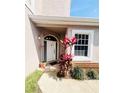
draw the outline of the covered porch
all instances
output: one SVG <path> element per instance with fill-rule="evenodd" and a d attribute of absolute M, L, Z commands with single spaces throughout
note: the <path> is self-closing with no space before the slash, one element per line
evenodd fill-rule
<path fill-rule="evenodd" d="M 45 16 L 31 15 L 30 17 L 29 15 L 31 22 L 35 25 L 38 30 L 37 39 L 38 39 L 36 44 L 40 62 L 50 62 L 58 60 L 60 55 L 64 53 L 65 49 L 62 46 L 60 42 L 60 40 L 63 40 L 65 36 L 70 37 L 68 38 L 72 37 L 72 29 L 95 29 L 97 28 L 99 24 L 97 19 L 81 18 L 65 17 L 49 17 Z M 88 63 L 91 61 L 87 61 Z"/>

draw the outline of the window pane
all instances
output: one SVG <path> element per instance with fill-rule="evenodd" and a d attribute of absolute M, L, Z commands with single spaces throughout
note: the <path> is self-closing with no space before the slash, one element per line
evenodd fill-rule
<path fill-rule="evenodd" d="M 80 46 L 80 50 L 83 50 L 83 46 Z"/>
<path fill-rule="evenodd" d="M 75 46 L 75 50 L 78 50 L 78 46 Z"/>
<path fill-rule="evenodd" d="M 85 40 L 85 44 L 88 44 L 88 40 Z"/>
<path fill-rule="evenodd" d="M 82 40 L 82 44 L 84 44 L 84 40 Z"/>
<path fill-rule="evenodd" d="M 78 46 L 80 47 L 80 50 L 82 50 L 82 46 Z"/>
<path fill-rule="evenodd" d="M 88 50 L 88 46 L 84 46 L 85 50 Z"/>
<path fill-rule="evenodd" d="M 87 56 L 87 51 L 85 49 L 85 53 L 84 56 Z"/>
<path fill-rule="evenodd" d="M 81 38 L 81 34 L 79 34 L 79 40 Z"/>
<path fill-rule="evenodd" d="M 75 34 L 75 36 L 78 40 L 79 38 L 79 34 Z"/>
<path fill-rule="evenodd" d="M 88 39 L 88 35 L 86 35 L 86 39 Z"/>
<path fill-rule="evenodd" d="M 78 34 L 75 34 L 75 37 L 78 38 Z"/>
<path fill-rule="evenodd" d="M 79 51 L 81 49 L 79 45 L 78 48 Z"/>
<path fill-rule="evenodd" d="M 78 38 L 76 44 L 78 44 L 78 40 L 79 42 Z"/>
<path fill-rule="evenodd" d="M 85 35 L 82 35 L 82 39 L 86 38 L 85 37 Z"/>
<path fill-rule="evenodd" d="M 78 49 L 77 52 L 78 57 L 80 54 Z"/>
<path fill-rule="evenodd" d="M 81 46 L 81 50 L 83 50 L 83 46 Z"/>
<path fill-rule="evenodd" d="M 81 56 L 83 56 L 83 50 L 81 50 Z"/>
<path fill-rule="evenodd" d="M 75 50 L 75 55 L 77 55 L 77 50 Z"/>
<path fill-rule="evenodd" d="M 81 44 L 81 40 L 78 40 L 78 44 Z"/>

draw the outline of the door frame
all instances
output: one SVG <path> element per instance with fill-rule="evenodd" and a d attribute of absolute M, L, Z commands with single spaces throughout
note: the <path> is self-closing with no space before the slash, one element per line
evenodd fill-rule
<path fill-rule="evenodd" d="M 56 40 L 56 61 L 59 57 L 59 41 L 57 37 L 53 35 L 49 34 L 50 35 L 45 35 L 43 38 L 43 40 L 44 44 L 45 44 L 45 42 L 48 40 L 45 40 L 45 37 L 50 36 L 55 38 Z M 44 51 L 43 55 L 44 54 L 44 60 L 45 62 L 47 58 L 45 58 L 46 57 L 45 54 L 47 55 L 45 52 L 46 52 L 44 49 Z M 46 46 L 44 45 L 44 48 L 45 50 L 46 48 L 45 47 L 47 47 L 47 44 Z"/>

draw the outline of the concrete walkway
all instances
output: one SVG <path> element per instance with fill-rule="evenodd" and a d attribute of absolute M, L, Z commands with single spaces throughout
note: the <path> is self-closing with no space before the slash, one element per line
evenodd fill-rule
<path fill-rule="evenodd" d="M 49 73 L 44 73 L 41 77 L 38 83 L 40 88 L 42 92 L 43 93 L 99 93 L 99 81 L 97 80 L 82 80 L 82 81 L 71 79 L 61 79 L 57 78 L 55 72 L 47 72 Z"/>

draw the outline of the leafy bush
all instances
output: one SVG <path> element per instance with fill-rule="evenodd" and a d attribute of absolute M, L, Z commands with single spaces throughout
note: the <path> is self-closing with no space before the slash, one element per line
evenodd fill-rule
<path fill-rule="evenodd" d="M 89 80 L 90 79 L 98 79 L 99 77 L 98 72 L 94 69 L 90 69 L 88 70 L 87 70 L 86 74 Z"/>
<path fill-rule="evenodd" d="M 78 67 L 74 67 L 74 68 L 71 72 L 71 77 L 75 79 L 82 80 L 84 75 L 83 74 L 83 70 L 82 69 Z"/>
<path fill-rule="evenodd" d="M 38 90 L 38 86 L 37 82 L 41 76 L 42 74 L 42 72 L 38 70 L 36 70 L 36 71 L 27 77 L 25 81 L 25 93 L 34 93 L 38 91 L 37 88 Z"/>

